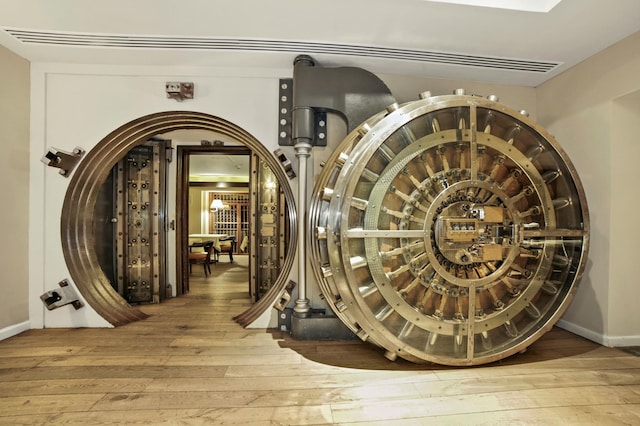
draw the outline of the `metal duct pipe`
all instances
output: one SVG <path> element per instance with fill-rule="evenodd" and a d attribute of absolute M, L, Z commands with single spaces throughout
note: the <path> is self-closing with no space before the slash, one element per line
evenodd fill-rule
<path fill-rule="evenodd" d="M 295 145 L 296 156 L 299 162 L 299 167 L 298 174 L 299 178 L 297 212 L 299 218 L 301 218 L 298 228 L 298 264 L 299 271 L 298 288 L 298 298 L 293 309 L 296 314 L 300 316 L 305 316 L 311 311 L 310 301 L 307 297 L 306 272 L 306 241 L 305 243 L 307 201 L 307 184 L 306 180 L 307 176 L 307 159 L 310 155 L 311 147 L 310 143 L 300 142 Z"/>
<path fill-rule="evenodd" d="M 307 160 L 311 153 L 312 143 L 314 135 L 314 112 L 312 108 L 296 103 L 297 89 L 294 83 L 293 90 L 293 96 L 294 102 L 292 112 L 292 138 L 294 145 L 295 154 L 298 160 L 298 192 L 297 215 L 299 219 L 298 232 L 298 295 L 293 310 L 295 315 L 303 317 L 308 315 L 311 310 L 310 301 L 307 297 L 306 262 L 306 244 L 305 237 L 307 217 Z M 299 56 L 294 62 L 294 81 L 301 68 L 315 65 L 309 56 Z"/>

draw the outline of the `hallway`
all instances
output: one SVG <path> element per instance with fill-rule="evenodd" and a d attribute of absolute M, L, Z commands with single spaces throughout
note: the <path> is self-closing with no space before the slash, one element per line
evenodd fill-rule
<path fill-rule="evenodd" d="M 242 329 L 231 318 L 248 307 L 246 256 L 237 256 L 234 265 L 224 261 L 212 266 L 213 275 L 205 279 L 200 267 L 194 268 L 190 294 L 155 305 L 141 306 L 150 318 L 115 329 L 60 329 L 30 330 L 0 343 L 0 425 L 31 424 L 240 424 L 244 425 L 315 424 L 419 425 L 424 424 L 631 424 L 640 422 L 640 359 L 617 349 L 606 348 L 556 328 L 527 351 L 496 364 L 472 368 L 454 368 L 386 361 L 379 349 L 360 341 L 322 342 L 293 340 L 286 332 Z"/>

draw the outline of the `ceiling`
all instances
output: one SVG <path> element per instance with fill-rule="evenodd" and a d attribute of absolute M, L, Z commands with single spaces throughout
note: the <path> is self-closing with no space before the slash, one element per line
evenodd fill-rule
<path fill-rule="evenodd" d="M 126 65 L 248 67 L 291 69 L 293 60 L 298 54 L 310 54 L 321 66 L 357 66 L 375 72 L 511 84 L 534 87 L 640 29 L 640 0 L 562 0 L 548 12 L 523 11 L 505 8 L 505 4 L 520 3 L 524 0 L 500 0 L 504 5 L 499 8 L 454 4 L 447 0 L 351 0 L 347 1 L 253 0 L 92 0 L 0 0 L 0 44 L 33 62 L 52 62 Z M 473 0 L 465 3 L 486 4 L 487 0 Z"/>
<path fill-rule="evenodd" d="M 190 181 L 209 182 L 217 182 L 222 181 L 227 182 L 231 181 L 236 182 L 249 182 L 250 168 L 250 155 L 244 155 L 207 154 L 209 155 L 191 155 L 189 163 L 190 168 L 189 173 L 190 177 Z"/>
<path fill-rule="evenodd" d="M 180 145 L 185 146 L 210 146 L 211 152 L 192 153 L 189 157 L 189 174 L 191 182 L 249 182 L 250 172 L 250 154 L 228 154 L 214 151 L 219 150 L 220 144 L 226 147 L 245 147 L 242 144 L 228 136 L 210 130 L 198 129 L 179 129 L 157 135 L 161 139 L 170 140 L 174 146 Z"/>

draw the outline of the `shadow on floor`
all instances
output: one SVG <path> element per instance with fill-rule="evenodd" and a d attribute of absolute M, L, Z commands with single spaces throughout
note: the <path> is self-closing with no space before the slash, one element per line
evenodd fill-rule
<path fill-rule="evenodd" d="M 385 350 L 369 343 L 356 340 L 335 341 L 331 340 L 316 341 L 310 340 L 298 340 L 292 337 L 289 332 L 276 330 L 268 330 L 277 341 L 281 347 L 290 349 L 310 360 L 338 367 L 375 370 L 437 370 L 463 368 L 469 367 L 453 367 L 430 363 L 418 364 L 399 358 L 395 361 L 391 361 L 384 357 Z M 588 355 L 591 351 L 611 350 L 560 328 L 554 327 L 551 331 L 535 342 L 524 351 L 498 361 L 480 366 L 473 368 L 490 367 L 501 365 L 522 365 Z"/>

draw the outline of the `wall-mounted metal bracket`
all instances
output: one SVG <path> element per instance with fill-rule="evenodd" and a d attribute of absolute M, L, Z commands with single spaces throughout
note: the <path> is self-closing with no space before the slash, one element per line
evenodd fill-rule
<path fill-rule="evenodd" d="M 290 161 L 282 151 L 281 149 L 278 149 L 273 152 L 276 157 L 280 162 L 285 172 L 289 178 L 289 179 L 293 179 L 296 177 L 296 173 L 293 170 L 292 165 Z"/>
<path fill-rule="evenodd" d="M 59 173 L 63 176 L 68 177 L 79 161 L 85 153 L 85 151 L 77 146 L 72 153 L 69 153 L 52 147 L 45 156 L 41 158 L 41 161 L 48 166 L 59 168 Z"/>
<path fill-rule="evenodd" d="M 278 313 L 278 329 L 284 332 L 291 331 L 291 320 L 293 312 L 292 308 L 285 308 L 284 310 Z"/>
<path fill-rule="evenodd" d="M 71 303 L 76 310 L 84 306 L 84 305 L 80 300 L 75 290 L 70 284 L 68 280 L 65 279 L 59 282 L 60 289 L 57 289 L 48 291 L 41 295 L 40 298 L 48 310 L 52 310 Z"/>
<path fill-rule="evenodd" d="M 327 146 L 327 116 L 326 112 L 320 112 L 316 111 L 314 115 L 314 124 L 315 135 L 314 146 Z"/>
<path fill-rule="evenodd" d="M 314 112 L 332 112 L 341 115 L 347 123 L 347 133 L 375 114 L 396 102 L 389 89 L 381 79 L 372 73 L 360 68 L 350 67 L 342 67 L 330 68 L 316 67 L 313 58 L 306 55 L 299 55 L 294 61 L 292 110 L 303 108 L 312 108 Z M 293 130 L 294 138 L 297 130 L 296 126 L 301 123 L 293 123 Z"/>
<path fill-rule="evenodd" d="M 167 98 L 174 99 L 181 103 L 185 99 L 193 99 L 194 95 L 194 83 L 190 82 L 166 82 L 165 87 Z"/>
<path fill-rule="evenodd" d="M 292 116 L 293 94 L 293 79 L 279 79 L 279 113 L 278 140 L 279 146 L 290 146 L 293 144 L 291 135 L 292 125 L 291 127 Z"/>
<path fill-rule="evenodd" d="M 293 146 L 292 131 L 293 86 L 293 79 L 280 79 L 279 98 L 279 111 L 278 142 L 280 146 Z M 314 111 L 314 139 L 310 142 L 314 146 L 327 146 L 327 114 L 323 111 Z"/>
<path fill-rule="evenodd" d="M 294 288 L 296 287 L 297 283 L 291 280 L 290 280 L 285 287 L 281 292 L 280 295 L 274 304 L 273 307 L 279 311 L 284 312 L 291 299 L 291 294 Z"/>

